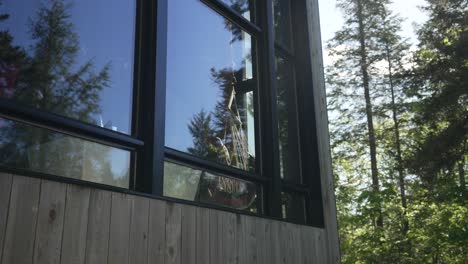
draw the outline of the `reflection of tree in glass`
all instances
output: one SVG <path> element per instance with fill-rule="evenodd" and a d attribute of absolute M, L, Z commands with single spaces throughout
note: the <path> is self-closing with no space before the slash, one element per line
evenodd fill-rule
<path fill-rule="evenodd" d="M 2 72 L 7 68 L 16 73 L 17 78 L 7 88 L 0 87 L 0 96 L 45 110 L 83 121 L 92 122 L 94 116 L 101 112 L 99 104 L 100 100 L 99 92 L 109 85 L 109 64 L 96 73 L 92 61 L 88 61 L 81 66 L 76 63 L 79 50 L 79 37 L 74 30 L 74 25 L 70 22 L 69 7 L 61 0 L 51 0 L 46 4 L 42 5 L 34 18 L 30 18 L 29 29 L 33 42 L 30 55 L 21 47 L 13 47 L 11 34 L 7 31 L 0 32 L 0 60 Z M 2 121 L 3 126 L 0 131 L 2 139 L 0 143 L 2 150 L 2 164 L 23 168 L 31 167 L 33 162 L 40 172 L 56 171 L 65 176 L 80 175 L 85 159 L 92 159 L 83 155 L 85 145 L 82 140 L 68 140 L 60 134 L 13 122 Z M 95 171 L 96 175 L 112 176 L 106 168 L 106 156 L 109 148 L 99 148 L 97 144 L 88 144 L 86 153 L 93 153 L 94 162 L 102 162 L 101 166 L 89 166 L 107 172 L 103 173 Z M 62 164 L 67 169 L 49 168 L 51 163 L 56 164 Z M 33 150 L 39 155 L 33 161 L 31 156 L 26 152 Z M 9 15 L 2 15 L 0 21 L 7 19 Z"/>
<path fill-rule="evenodd" d="M 189 125 L 189 130 L 192 135 L 194 147 L 188 149 L 189 153 L 196 155 L 203 158 L 227 164 L 246 170 L 253 170 L 253 157 L 249 156 L 247 149 L 247 136 L 245 132 L 247 129 L 247 114 L 252 110 L 246 101 L 246 93 L 237 90 L 235 85 L 237 79 L 242 80 L 243 69 L 233 72 L 231 69 L 227 68 L 219 71 L 212 68 L 211 73 L 213 81 L 220 89 L 220 99 L 217 103 L 213 112 L 208 114 L 203 110 L 194 116 Z"/>
<path fill-rule="evenodd" d="M 216 139 L 214 131 L 212 127 L 212 117 L 211 113 L 207 113 L 203 108 L 200 112 L 194 115 L 188 126 L 190 132 L 193 138 L 193 147 L 188 147 L 188 152 L 196 156 L 201 157 L 205 159 L 212 160 L 217 160 L 220 153 L 216 145 Z"/>
<path fill-rule="evenodd" d="M 251 6 L 252 5 L 249 0 L 223 0 L 223 2 L 224 2 L 234 10 L 240 14 L 245 15 L 249 14 L 250 10 L 252 9 Z M 231 43 L 233 43 L 237 41 L 241 41 L 243 39 L 242 35 L 242 31 L 240 27 L 236 26 L 235 24 L 230 21 L 226 19 L 224 22 L 226 29 L 232 32 L 232 38 Z"/>

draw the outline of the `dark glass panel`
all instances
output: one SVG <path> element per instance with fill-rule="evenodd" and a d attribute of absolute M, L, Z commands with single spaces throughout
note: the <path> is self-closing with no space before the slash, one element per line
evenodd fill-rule
<path fill-rule="evenodd" d="M 254 183 L 233 178 L 213 174 L 202 170 L 180 165 L 170 162 L 165 162 L 164 169 L 164 195 L 167 196 L 181 199 L 206 203 L 242 210 L 257 212 L 256 204 L 257 196 L 257 187 Z"/>
<path fill-rule="evenodd" d="M 301 181 L 300 176 L 299 142 L 297 123 L 295 87 L 294 70 L 293 66 L 281 57 L 277 56 L 276 59 L 276 67 L 277 101 L 279 148 L 280 158 L 280 176 L 285 179 L 299 183 Z"/>
<path fill-rule="evenodd" d="M 254 0 L 220 0 L 220 1 L 225 3 L 226 4 L 234 10 L 250 21 L 251 20 L 254 13 L 254 3 L 253 5 Z"/>
<path fill-rule="evenodd" d="M 209 160 L 236 167 L 245 170 L 254 170 L 255 160 L 254 99 L 254 91 L 257 85 L 253 75 L 252 56 L 252 43 L 251 36 L 229 22 L 201 2 L 193 1 L 171 0 L 169 6 L 168 47 L 166 121 L 166 133 L 165 142 L 166 146 L 175 149 Z"/>
<path fill-rule="evenodd" d="M 130 133 L 133 72 L 135 1 L 121 0 L 52 0 L 48 1 L 26 0 L 9 0 L 0 5 L 0 14 L 5 15 L 0 21 L 0 98 L 6 98 L 44 110 L 124 133 Z"/>
<path fill-rule="evenodd" d="M 283 192 L 281 193 L 282 209 L 282 217 L 286 219 L 298 222 L 304 223 L 306 219 L 305 208 L 305 198 L 303 195 L 294 193 Z"/>
<path fill-rule="evenodd" d="M 291 47 L 291 25 L 290 0 L 273 0 L 274 19 L 275 37 L 275 41 L 287 48 Z"/>
<path fill-rule="evenodd" d="M 120 149 L 96 143 L 55 132 L 11 120 L 0 118 L 0 166 L 29 170 L 42 173 L 78 179 L 110 185 L 126 188 L 130 187 L 129 184 L 130 152 Z"/>

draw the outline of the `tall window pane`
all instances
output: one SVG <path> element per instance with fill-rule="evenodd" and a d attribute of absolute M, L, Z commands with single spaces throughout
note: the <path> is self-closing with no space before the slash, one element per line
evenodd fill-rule
<path fill-rule="evenodd" d="M 254 102 L 254 90 L 256 90 L 256 83 L 253 70 L 252 51 L 253 42 L 251 36 L 215 12 L 199 1 L 170 0 L 169 5 L 167 68 L 166 135 L 165 142 L 166 146 L 199 157 L 245 170 L 254 170 L 255 156 Z"/>
<path fill-rule="evenodd" d="M 294 67 L 286 60 L 279 56 L 276 56 L 276 66 L 277 102 L 278 124 L 278 135 L 280 159 L 280 176 L 285 179 L 297 182 L 300 182 L 300 176 L 299 147 L 299 138 L 297 126 L 296 95 L 295 90 Z"/>
<path fill-rule="evenodd" d="M 69 136 L 55 132 L 18 122 L 12 121 L 8 119 L 0 118 L 0 166 L 33 171 L 48 174 L 78 179 L 126 188 L 129 188 L 130 160 L 130 152 L 128 151 Z"/>
<path fill-rule="evenodd" d="M 5 98 L 37 108 L 124 133 L 130 133 L 133 72 L 135 1 L 123 0 L 50 0 L 45 1 L 31 0 L 4 0 L 0 8 L 0 40 L 0 98 Z"/>

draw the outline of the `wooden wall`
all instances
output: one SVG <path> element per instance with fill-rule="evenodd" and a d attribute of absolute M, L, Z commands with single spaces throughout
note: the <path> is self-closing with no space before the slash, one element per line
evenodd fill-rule
<path fill-rule="evenodd" d="M 167 264 L 227 264 L 231 263 L 246 264 L 254 263 L 263 264 L 288 263 L 330 263 L 327 258 L 326 234 L 324 229 L 320 229 L 216 210 L 173 203 L 154 199 L 95 189 L 40 179 L 0 173 L 0 264 L 20 264 L 33 263 L 56 264 L 107 263 L 114 264 L 133 263 L 144 264 L 148 263 Z"/>

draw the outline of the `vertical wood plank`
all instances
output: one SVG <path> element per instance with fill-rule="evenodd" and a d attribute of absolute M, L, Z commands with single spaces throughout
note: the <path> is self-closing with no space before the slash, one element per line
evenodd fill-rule
<path fill-rule="evenodd" d="M 19 176 L 13 176 L 10 203 L 8 213 L 7 227 L 5 236 L 3 253 L 2 258 L 2 264 L 23 264 L 32 263 L 33 255 L 33 251 L 38 210 L 40 191 L 40 180 L 37 179 Z"/>
<path fill-rule="evenodd" d="M 89 209 L 88 216 L 88 226 L 86 243 L 85 264 L 103 264 L 107 263 L 109 236 L 110 223 L 111 205 L 111 193 L 106 191 L 92 189 L 90 195 Z"/>
<path fill-rule="evenodd" d="M 257 243 L 256 236 L 257 234 L 255 217 L 247 216 L 243 215 L 239 217 L 242 219 L 241 232 L 241 237 L 238 239 L 239 243 L 239 262 L 237 263 L 256 264 L 257 262 L 257 246 L 256 241 Z"/>
<path fill-rule="evenodd" d="M 130 240 L 129 263 L 142 264 L 147 264 L 148 249 L 149 207 L 149 201 L 147 198 L 137 197 L 130 198 L 131 208 Z"/>
<path fill-rule="evenodd" d="M 125 194 L 119 193 L 112 193 L 111 202 L 111 214 L 110 227 L 109 244 L 108 263 L 117 264 L 128 264 L 129 252 L 129 240 L 130 218 L 130 205 L 129 200 Z"/>
<path fill-rule="evenodd" d="M 61 246 L 65 209 L 66 184 L 43 180 L 41 183 L 41 191 L 39 203 L 39 207 L 34 250 L 34 258 L 33 263 L 38 264 L 53 264 L 60 263 Z"/>
<path fill-rule="evenodd" d="M 181 205 L 168 202 L 166 206 L 166 245 L 165 264 L 181 264 Z"/>
<path fill-rule="evenodd" d="M 310 45 L 310 49 L 312 68 L 311 74 L 313 82 L 313 86 L 316 123 L 317 123 L 317 143 L 318 147 L 320 172 L 325 225 L 326 229 L 326 249 L 328 253 L 327 263 L 340 263 L 339 243 L 337 221 L 337 214 L 334 193 L 334 182 L 332 173 L 332 169 L 328 123 L 328 119 L 323 62 L 320 27 L 319 8 L 318 0 L 307 0 L 307 16 L 308 34 Z"/>
<path fill-rule="evenodd" d="M 236 238 L 237 240 L 237 225 L 238 227 L 236 216 L 235 214 L 224 212 L 222 212 L 220 220 L 221 220 L 221 231 L 222 229 L 220 240 L 222 240 L 223 245 L 222 250 L 222 263 L 228 264 L 232 264 L 237 262 L 237 255 L 238 251 L 237 248 L 238 244 Z"/>
<path fill-rule="evenodd" d="M 315 232 L 315 250 L 316 254 L 315 257 L 317 261 L 317 263 L 325 263 L 330 262 L 329 256 L 327 250 L 326 236 L 326 232 L 322 230 L 317 230 L 317 232 Z"/>
<path fill-rule="evenodd" d="M 193 206 L 181 206 L 182 209 L 181 214 L 181 263 L 195 263 L 196 255 L 196 228 L 197 224 L 196 212 L 197 208 Z"/>
<path fill-rule="evenodd" d="M 289 263 L 290 259 L 290 255 L 291 237 L 289 231 L 287 227 L 289 223 L 281 222 L 279 224 L 279 233 L 278 231 L 279 236 L 280 252 L 280 256 L 281 262 L 279 263 L 285 264 Z"/>
<path fill-rule="evenodd" d="M 8 215 L 8 210 L 10 202 L 10 198 L 12 182 L 12 175 L 10 174 L 0 173 L 0 261 L 1 263 L 4 242 Z"/>
<path fill-rule="evenodd" d="M 292 247 L 292 261 L 289 263 L 300 263 L 301 261 L 302 253 L 303 255 L 301 244 L 301 234 L 300 232 L 301 230 L 299 225 L 293 224 L 292 227 L 292 232 L 291 232 L 293 240 Z"/>
<path fill-rule="evenodd" d="M 148 263 L 153 263 L 164 264 L 165 254 L 166 228 L 166 207 L 165 202 L 156 200 L 150 200 L 149 223 L 149 230 L 148 253 Z"/>
<path fill-rule="evenodd" d="M 271 263 L 277 264 L 282 263 L 283 250 L 281 247 L 280 240 L 282 237 L 280 233 L 280 222 L 276 221 L 271 221 L 271 228 L 270 239 L 271 243 L 270 254 L 270 258 Z"/>
<path fill-rule="evenodd" d="M 301 229 L 300 239 L 301 243 L 302 258 L 302 262 L 300 263 L 308 263 L 312 264 L 316 263 L 318 264 L 319 263 L 315 261 L 315 253 L 316 255 L 315 245 L 316 243 L 314 233 L 314 229 L 310 227 L 304 226 L 302 226 Z"/>
<path fill-rule="evenodd" d="M 84 263 L 86 243 L 86 239 L 88 218 L 88 213 L 90 193 L 91 189 L 75 185 L 67 185 L 66 200 L 65 214 L 62 247 L 61 263 L 65 264 Z"/>
<path fill-rule="evenodd" d="M 196 247 L 195 245 L 196 251 L 196 264 L 209 264 L 210 262 L 210 222 L 210 214 L 209 209 L 203 208 L 198 208 L 196 212 Z"/>
<path fill-rule="evenodd" d="M 271 238 L 270 240 L 271 232 L 271 220 L 260 218 L 256 218 L 255 224 L 256 232 L 256 242 L 257 256 L 257 260 L 258 264 L 270 264 L 271 262 L 269 257 L 271 253 Z"/>
<path fill-rule="evenodd" d="M 220 223 L 221 221 L 220 216 L 221 212 L 216 210 L 211 209 L 209 210 L 210 226 L 209 237 L 210 263 L 213 264 L 222 263 L 221 252 L 222 254 L 223 244 L 223 240 L 219 238 L 222 237 L 222 233 L 220 229 L 221 225 Z"/>

